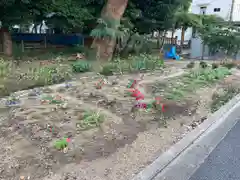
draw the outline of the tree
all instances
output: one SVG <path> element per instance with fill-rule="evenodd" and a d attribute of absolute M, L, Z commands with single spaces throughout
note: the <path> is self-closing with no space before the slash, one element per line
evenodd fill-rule
<path fill-rule="evenodd" d="M 103 7 L 101 15 L 101 18 L 98 19 L 98 26 L 93 30 L 91 34 L 94 38 L 93 45 L 91 46 L 97 48 L 97 56 L 96 54 L 97 59 L 104 60 L 108 60 L 112 58 L 114 50 L 115 44 L 116 46 L 116 41 L 119 36 L 119 32 L 120 22 L 128 3 L 128 0 L 108 0 L 106 6 Z"/>
<path fill-rule="evenodd" d="M 211 54 L 215 54 L 217 52 L 223 52 L 225 55 L 225 57 L 234 56 L 236 56 L 239 51 L 240 45 L 240 33 L 238 28 L 230 25 L 224 24 L 220 25 L 210 25 L 202 27 L 201 31 L 200 32 L 200 36 L 203 41 L 205 45 L 208 45 Z"/>
<path fill-rule="evenodd" d="M 172 21 L 175 11 L 182 5 L 186 6 L 191 0 L 186 0 L 182 1 L 178 0 L 161 0 L 157 1 L 153 0 L 129 0 L 128 5 L 126 0 L 124 2 L 123 0 L 118 2 L 121 3 L 122 1 L 122 10 L 121 15 L 124 14 L 120 22 L 120 15 L 116 20 L 111 20 L 104 18 L 98 21 L 99 26 L 90 34 L 95 37 L 95 42 L 101 42 L 102 44 L 98 43 L 98 53 L 102 49 L 107 49 L 107 46 L 111 47 L 106 55 L 111 58 L 113 50 L 111 50 L 114 46 L 114 41 L 125 34 L 127 28 L 128 28 L 127 32 L 130 33 L 130 36 L 127 36 L 129 40 L 136 32 L 140 35 L 150 34 L 154 31 L 162 32 L 166 31 L 172 27 Z M 119 33 L 122 24 L 127 24 L 127 26 L 124 25 L 125 30 L 123 34 Z M 108 43 L 112 43 L 111 45 L 107 44 L 103 45 L 102 41 L 104 39 L 108 39 Z M 103 52 L 97 54 L 101 57 L 107 58 L 103 56 Z M 110 41 L 111 36 L 114 40 Z M 124 8 L 126 8 L 124 13 Z M 116 23 L 110 23 L 115 22 Z"/>
<path fill-rule="evenodd" d="M 60 27 L 66 31 L 64 32 L 71 32 L 75 31 L 80 32 L 87 26 L 87 21 L 92 20 L 96 20 L 96 13 L 98 9 L 100 9 L 105 0 L 85 0 L 81 1 L 75 0 L 57 0 L 59 1 L 51 0 L 10 0 L 8 1 L 4 0 L 0 0 L 0 9 L 1 7 L 0 18 L 2 25 L 1 30 L 2 30 L 4 45 L 4 50 L 5 54 L 10 55 L 12 54 L 12 45 L 11 37 L 9 31 L 13 25 L 17 24 L 30 23 L 34 23 L 35 27 L 40 24 L 40 26 L 43 20 L 47 20 L 47 24 L 50 24 L 55 27 Z"/>

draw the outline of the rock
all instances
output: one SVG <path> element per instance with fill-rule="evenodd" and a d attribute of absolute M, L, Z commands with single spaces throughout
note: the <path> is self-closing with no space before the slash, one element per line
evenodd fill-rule
<path fill-rule="evenodd" d="M 203 117 L 200 119 L 201 123 L 205 121 L 207 118 L 205 115 L 204 117 Z"/>
<path fill-rule="evenodd" d="M 35 93 L 37 92 L 32 91 L 28 93 L 28 96 L 31 97 L 38 95 Z"/>
<path fill-rule="evenodd" d="M 57 90 L 57 92 L 61 93 L 66 91 L 67 90 L 63 87 L 59 87 Z"/>
<path fill-rule="evenodd" d="M 197 122 L 193 122 L 191 125 L 193 130 L 195 128 L 198 126 Z"/>
<path fill-rule="evenodd" d="M 45 89 L 44 87 L 42 91 L 45 93 L 53 93 L 53 90 L 50 88 L 46 87 Z"/>
<path fill-rule="evenodd" d="M 112 85 L 116 85 L 120 83 L 116 80 L 113 80 L 112 83 Z"/>
<path fill-rule="evenodd" d="M 63 109 L 67 109 L 67 103 L 65 103 L 61 105 L 62 110 Z"/>

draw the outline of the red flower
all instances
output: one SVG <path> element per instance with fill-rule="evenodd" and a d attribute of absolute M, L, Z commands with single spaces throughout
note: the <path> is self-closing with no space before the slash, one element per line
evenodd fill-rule
<path fill-rule="evenodd" d="M 162 105 L 162 112 L 165 112 L 164 105 Z"/>
<path fill-rule="evenodd" d="M 142 108 L 146 109 L 147 108 L 147 104 L 146 103 L 142 103 Z"/>

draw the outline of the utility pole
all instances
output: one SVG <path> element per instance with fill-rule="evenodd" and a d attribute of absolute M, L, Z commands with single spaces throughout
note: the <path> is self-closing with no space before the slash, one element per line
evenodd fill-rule
<path fill-rule="evenodd" d="M 233 14 L 234 10 L 235 0 L 232 0 L 231 8 L 230 11 L 230 15 L 229 22 L 232 22 L 233 20 Z"/>

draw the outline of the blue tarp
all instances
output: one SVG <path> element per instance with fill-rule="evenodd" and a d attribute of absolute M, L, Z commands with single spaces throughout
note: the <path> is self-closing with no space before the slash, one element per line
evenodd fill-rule
<path fill-rule="evenodd" d="M 180 58 L 178 54 L 177 56 L 176 50 L 176 46 L 172 46 L 170 50 L 170 51 L 165 53 L 165 58 L 169 59 L 173 59 L 180 60 Z"/>
<path fill-rule="evenodd" d="M 55 45 L 63 45 L 67 46 L 76 45 L 83 45 L 84 43 L 84 37 L 83 35 L 69 34 L 71 35 L 59 34 L 29 34 L 17 33 L 13 33 L 12 36 L 13 41 L 17 41 L 32 42 L 44 42 L 45 38 L 46 38 L 47 43 Z"/>

